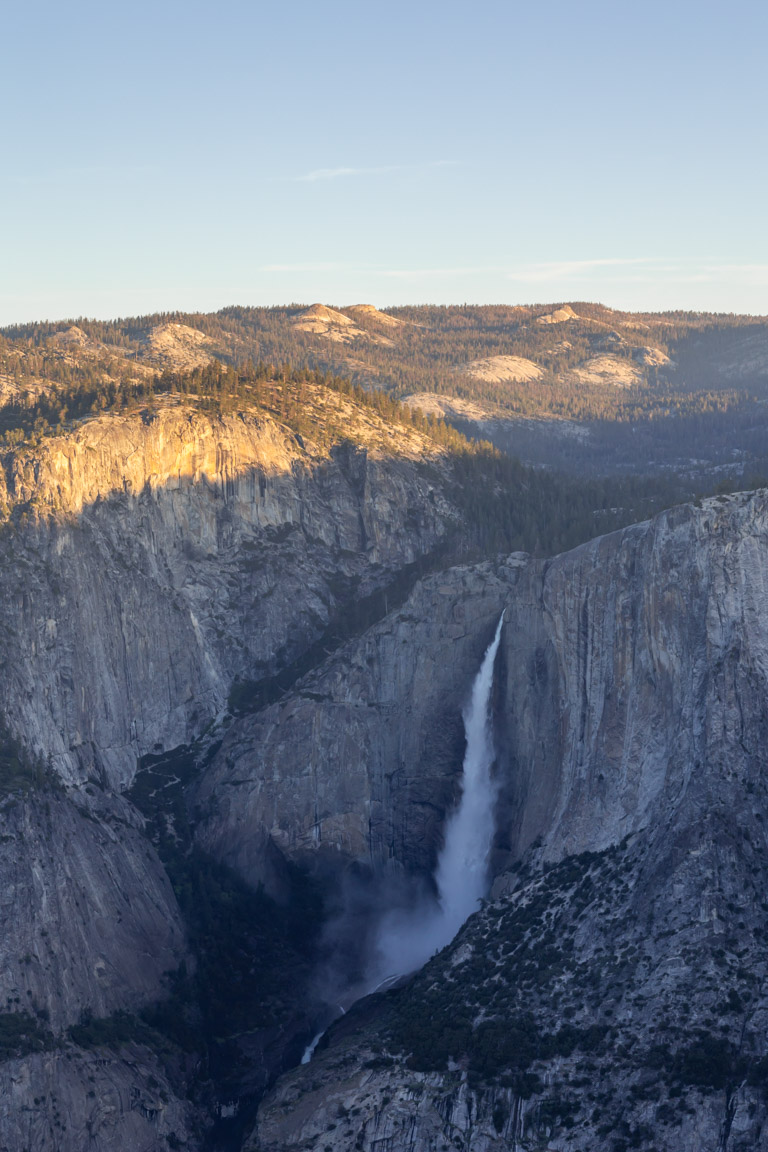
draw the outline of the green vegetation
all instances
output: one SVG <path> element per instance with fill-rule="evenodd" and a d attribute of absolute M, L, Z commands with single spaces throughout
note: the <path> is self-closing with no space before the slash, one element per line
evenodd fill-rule
<path fill-rule="evenodd" d="M 40 757 L 33 757 L 10 732 L 4 723 L 0 718 L 0 796 L 15 792 L 24 792 L 34 789 L 53 788 L 57 787 L 57 779 Z"/>
<path fill-rule="evenodd" d="M 168 995 L 135 1015 L 121 1010 L 105 1018 L 86 1013 L 67 1032 L 68 1039 L 81 1048 L 118 1047 L 131 1042 L 146 1045 L 163 1057 L 177 1058 L 181 1050 L 194 1058 L 195 1073 L 189 1085 L 190 1095 L 210 1104 L 211 1082 L 220 1090 L 247 1097 L 253 1089 L 247 1077 L 258 1046 L 268 1043 L 308 1000 L 308 988 L 323 909 L 319 891 L 299 870 L 286 865 L 284 880 L 287 898 L 279 905 L 262 891 L 250 888 L 237 874 L 194 847 L 185 793 L 219 745 L 201 743 L 143 759 L 129 797 L 147 819 L 147 834 L 159 851 L 184 918 L 192 963 L 167 974 Z"/>
<path fill-rule="evenodd" d="M 308 404 L 308 387 L 319 386 L 348 397 L 358 405 L 373 410 L 385 420 L 417 428 L 445 447 L 460 447 L 466 443 L 464 437 L 442 421 L 426 417 L 380 391 L 368 392 L 346 378 L 320 371 L 283 364 L 249 365 L 239 370 L 216 361 L 188 372 L 165 372 L 152 378 L 53 385 L 32 398 L 17 398 L 0 408 L 0 430 L 7 446 L 39 441 L 42 436 L 60 433 L 68 426 L 83 417 L 108 412 L 127 412 L 150 406 L 161 396 L 194 397 L 200 410 L 217 415 L 233 414 L 246 409 L 263 410 L 298 434 L 307 436 L 325 448 L 346 438 L 346 424 L 340 416 L 322 414 L 321 420 Z"/>
<path fill-rule="evenodd" d="M 642 1056 L 645 1066 L 661 1073 L 668 1087 L 672 1089 L 688 1086 L 696 1087 L 704 1091 L 720 1091 L 734 1087 L 746 1078 L 754 1062 L 724 1035 L 698 1028 L 691 1040 L 675 1050 L 665 1044 L 655 1044 Z"/>
<path fill-rule="evenodd" d="M 504 306 L 407 306 L 388 310 L 391 315 L 406 322 L 389 343 L 367 342 L 354 350 L 358 376 L 396 394 L 428 390 L 524 406 L 519 410 L 540 411 L 530 398 L 544 404 L 563 403 L 562 414 L 589 413 L 596 418 L 614 404 L 628 412 L 620 389 L 604 389 L 591 402 L 585 389 L 573 388 L 571 399 L 547 399 L 546 381 L 581 363 L 587 356 L 603 351 L 640 364 L 647 346 L 675 360 L 680 370 L 680 392 L 700 390 L 721 381 L 714 373 L 718 359 L 732 355 L 748 338 L 765 333 L 764 321 L 756 317 L 680 312 L 656 314 L 626 313 L 585 302 L 572 302 L 577 317 L 566 324 L 538 325 L 537 318 L 562 305 L 526 307 Z M 14 376 L 72 380 L 99 363 L 94 350 L 90 361 L 78 366 L 56 343 L 56 335 L 76 323 L 113 370 L 145 350 L 147 333 L 155 326 L 170 322 L 182 323 L 207 335 L 218 355 L 240 368 L 249 362 L 293 363 L 297 368 L 320 368 L 344 375 L 349 373 L 347 348 L 296 328 L 294 322 L 303 310 L 301 306 L 262 308 L 232 306 L 213 314 L 172 312 L 107 321 L 82 318 L 60 322 L 42 322 L 5 328 L 0 335 L 0 369 Z M 455 366 L 496 355 L 512 355 L 534 360 L 546 373 L 532 394 L 528 386 L 468 381 L 452 374 Z M 383 334 L 376 320 L 353 314 L 355 324 L 374 334 Z M 658 385 L 662 373 L 652 363 L 645 374 L 648 385 Z M 756 385 L 764 384 L 764 376 L 757 367 L 752 378 Z"/>
<path fill-rule="evenodd" d="M 517 550 L 551 556 L 597 535 L 645 518 L 685 497 L 685 490 L 673 480 L 617 478 L 576 481 L 560 474 L 528 468 L 486 442 L 469 439 L 445 422 L 402 404 L 380 390 L 365 390 L 346 378 L 285 365 L 262 365 L 239 372 L 215 365 L 186 374 L 165 373 L 156 384 L 157 391 L 201 396 L 209 409 L 219 414 L 236 411 L 246 402 L 257 406 L 304 438 L 311 438 L 327 449 L 348 444 L 349 427 L 338 417 L 317 416 L 310 406 L 308 388 L 316 385 L 346 397 L 360 408 L 373 411 L 387 423 L 420 432 L 445 452 L 453 476 L 448 492 L 463 514 L 463 522 L 443 563 L 453 558 L 463 560 Z"/>
<path fill-rule="evenodd" d="M 746 342 L 768 339 L 764 322 L 748 318 L 681 314 L 635 316 L 577 303 L 578 318 L 560 326 L 536 323 L 546 308 L 468 307 L 398 309 L 394 314 L 405 321 L 390 343 L 365 342 L 353 352 L 295 327 L 300 308 L 227 308 L 214 315 L 161 314 L 111 322 L 77 321 L 91 343 L 87 352 L 68 349 L 56 338 L 64 324 L 36 324 L 6 329 L 0 340 L 0 370 L 31 389 L 0 408 L 0 433 L 9 447 L 31 442 L 96 412 L 142 410 L 148 420 L 161 397 L 191 397 L 198 408 L 214 415 L 264 411 L 324 453 L 343 445 L 350 432 L 343 406 L 322 403 L 322 390 L 329 390 L 394 425 L 424 433 L 450 456 L 455 500 L 466 516 L 450 557 L 469 559 L 517 549 L 548 555 L 706 492 L 756 486 L 768 473 L 766 387 L 759 370 L 735 387 L 717 366 L 730 363 Z M 429 390 L 487 405 L 501 417 L 556 416 L 579 420 L 589 436 L 543 434 L 539 425 L 495 425 L 491 432 L 501 451 L 466 437 L 449 424 L 398 403 L 398 396 Z M 176 320 L 205 333 L 220 360 L 190 372 L 152 373 L 138 361 L 153 325 Z M 453 371 L 457 365 L 498 353 L 535 359 L 545 373 L 538 381 L 496 383 L 468 378 Z M 587 357 L 606 354 L 633 363 L 643 381 L 626 389 L 610 384 L 580 384 L 567 373 Z M 521 450 L 547 469 L 523 467 L 513 456 Z M 376 320 L 353 314 L 356 322 L 376 335 Z M 653 361 L 668 355 L 677 365 L 673 375 Z M 478 429 L 460 420 L 456 426 L 473 436 Z M 40 378 L 49 381 L 42 393 L 31 386 Z"/>
<path fill-rule="evenodd" d="M 28 1013 L 18 1011 L 0 1013 L 0 1061 L 24 1056 L 51 1048 L 53 1044 L 53 1037 L 38 1018 Z"/>
<path fill-rule="evenodd" d="M 119 1011 L 108 1017 L 95 1017 L 89 1012 L 84 1012 L 78 1024 L 70 1026 L 67 1033 L 70 1040 L 78 1046 L 85 1049 L 103 1046 L 115 1048 L 128 1043 L 141 1043 L 157 1049 L 162 1038 L 142 1020 L 136 1016 L 123 1011 Z"/>
<path fill-rule="evenodd" d="M 402 606 L 418 580 L 429 572 L 449 563 L 450 546 L 438 549 L 399 569 L 389 582 L 366 596 L 356 598 L 357 581 L 337 580 L 337 590 L 340 606 L 332 621 L 315 642 L 308 646 L 297 659 L 279 670 L 275 675 L 259 680 L 236 680 L 230 691 L 228 701 L 229 710 L 236 714 L 257 710 L 277 701 L 303 676 L 318 665 L 348 640 L 360 635 L 390 612 Z"/>
<path fill-rule="evenodd" d="M 550 866 L 536 864 L 536 850 L 517 871 L 515 890 L 491 903 L 465 925 L 458 939 L 388 1000 L 378 1025 L 381 1048 L 419 1072 L 461 1070 L 477 1089 L 507 1089 L 528 1099 L 524 1122 L 533 1142 L 586 1123 L 607 1146 L 626 1150 L 654 1146 L 647 1120 L 649 1102 L 654 1106 L 656 1126 L 675 1130 L 705 1095 L 727 1112 L 740 1086 L 747 1084 L 768 1099 L 768 1066 L 764 1034 L 754 1013 L 759 1002 L 761 945 L 748 922 L 747 902 L 728 911 L 741 914 L 732 934 L 702 941 L 696 924 L 671 918 L 664 898 L 656 908 L 645 900 L 644 870 L 648 867 L 647 845 L 631 837 L 605 852 L 586 852 Z M 753 912 L 763 905 L 764 871 L 754 878 Z M 671 953 L 683 959 L 671 982 L 662 961 Z M 733 851 L 751 853 L 748 836 L 734 842 Z M 492 1118 L 497 1131 L 504 1129 L 503 1107 Z M 652 869 L 671 867 L 652 851 Z M 658 943 L 673 936 L 672 948 Z"/>
<path fill-rule="evenodd" d="M 43 392 L 31 401 L 14 400 L 0 409 L 0 432 L 7 448 L 24 444 L 36 445 L 44 436 L 62 433 L 78 419 L 104 411 L 130 411 L 151 400 L 154 390 L 152 382 L 144 380 L 119 383 L 104 381 L 94 384 L 58 385 Z"/>
<path fill-rule="evenodd" d="M 736 447 L 754 469 L 765 456 L 765 382 L 757 371 L 738 389 L 711 367 L 766 331 L 748 318 L 680 316 L 630 318 L 589 305 L 575 306 L 582 318 L 563 327 L 536 325 L 542 309 L 401 308 L 406 324 L 396 342 L 357 349 L 351 366 L 347 350 L 295 330 L 293 309 L 226 309 L 214 316 L 160 316 L 110 323 L 78 322 L 90 339 L 103 345 L 90 359 L 67 353 L 54 339 L 61 326 L 40 324 L 8 330 L 0 338 L 0 368 L 19 388 L 0 412 L 0 431 L 9 450 L 64 430 L 90 415 L 136 411 L 149 423 L 161 404 L 186 403 L 211 416 L 268 415 L 295 437 L 312 464 L 349 470 L 359 452 L 349 408 L 380 417 L 382 444 L 393 428 L 425 436 L 440 451 L 426 452 L 418 467 L 460 512 L 454 531 L 432 555 L 402 569 L 388 585 L 360 598 L 355 580 L 338 577 L 339 612 L 313 646 L 270 679 L 235 683 L 229 700 L 233 712 L 248 711 L 278 699 L 317 662 L 405 601 L 415 581 L 435 567 L 521 549 L 546 556 L 642 518 L 691 494 L 690 481 L 641 477 L 676 455 L 714 444 L 728 461 Z M 648 1130 L 625 1119 L 594 1083 L 608 1059 L 628 1082 L 631 1101 L 658 1101 L 657 1122 L 677 1123 L 686 1092 L 730 1094 L 735 1084 L 768 1085 L 768 1064 L 751 1053 L 739 1030 L 753 994 L 735 935 L 717 939 L 710 966 L 696 969 L 702 1001 L 712 1000 L 712 1018 L 686 1025 L 692 1006 L 671 997 L 637 1045 L 619 1017 L 633 988 L 639 1017 L 648 994 L 640 966 L 653 963 L 651 923 L 630 899 L 631 854 L 626 843 L 610 852 L 576 855 L 551 868 L 520 872 L 518 889 L 467 926 L 463 937 L 471 946 L 462 961 L 449 949 L 386 1001 L 381 1036 L 390 1050 L 368 1062 L 373 1069 L 401 1059 L 416 1071 L 446 1070 L 454 1060 L 474 1084 L 512 1089 L 521 1098 L 540 1097 L 529 1122 L 569 1128 L 578 1109 L 569 1089 L 586 1090 L 617 1150 L 644 1146 Z M 194 847 L 194 784 L 218 746 L 209 740 L 143 760 L 129 797 L 143 813 L 182 910 L 194 962 L 169 975 L 167 998 L 140 1015 L 85 1016 L 67 1034 L 80 1047 L 141 1042 L 165 1051 L 170 1044 L 195 1055 L 200 1079 L 234 1084 L 266 1035 L 296 1018 L 296 1003 L 305 1002 L 323 919 L 322 894 L 300 870 L 284 866 L 285 903 L 279 904 Z M 505 417 L 556 416 L 589 423 L 638 476 L 572 479 L 560 472 L 537 470 L 399 401 L 419 390 L 485 403 Z M 136 360 L 151 325 L 169 318 L 191 324 L 217 342 L 222 361 L 189 371 L 152 374 Z M 0 724 L 0 794 L 52 786 L 49 772 Z M 469 360 L 501 354 L 529 357 L 544 368 L 542 378 L 525 384 L 472 381 L 453 370 Z M 643 366 L 642 381 L 628 388 L 574 383 L 567 373 L 597 353 Z M 53 1041 L 39 1020 L 23 1012 L 0 1015 L 0 1058 L 40 1051 Z M 643 356 L 648 343 L 679 364 L 674 378 Z M 579 464 L 584 448 L 560 446 L 548 463 Z M 570 1060 L 561 1084 L 544 1077 L 546 1063 Z M 509 1116 L 501 1103 L 492 1111 L 495 1130 L 501 1134 Z M 702 955 L 682 950 L 682 960 L 694 970 Z"/>
<path fill-rule="evenodd" d="M 462 511 L 465 525 L 462 543 L 467 557 L 474 558 L 519 550 L 542 556 L 554 555 L 602 534 L 645 519 L 685 498 L 683 486 L 673 480 L 628 478 L 597 478 L 576 480 L 560 474 L 526 467 L 488 445 L 473 443 L 470 447 L 454 453 L 451 458 L 454 482 L 450 495 Z"/>
<path fill-rule="evenodd" d="M 595 901 L 594 873 L 602 870 L 606 877 L 616 874 L 623 849 L 618 848 L 602 853 L 587 853 L 567 859 L 525 884 L 517 901 L 488 908 L 489 923 L 479 938 L 469 925 L 467 938 L 474 946 L 468 959 L 453 965 L 450 946 L 399 994 L 389 1025 L 389 1038 L 394 1048 L 407 1054 L 409 1066 L 420 1071 L 444 1070 L 449 1059 L 463 1063 L 478 1081 L 510 1087 L 523 1096 L 539 1091 L 539 1077 L 532 1065 L 578 1052 L 592 1056 L 604 1051 L 612 1029 L 598 1014 L 585 1023 L 562 1022 L 554 1031 L 542 1022 L 547 1012 L 538 1013 L 540 996 L 549 999 L 558 985 L 573 978 L 576 970 L 573 918 Z M 561 906 L 569 912 L 560 920 L 552 917 L 550 910 Z"/>

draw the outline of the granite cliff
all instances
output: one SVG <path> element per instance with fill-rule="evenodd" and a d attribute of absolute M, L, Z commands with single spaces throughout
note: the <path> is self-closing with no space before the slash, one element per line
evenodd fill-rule
<path fill-rule="evenodd" d="M 235 1148 L 241 1131 L 259 1152 L 316 1148 L 375 1150 L 628 1149 L 736 1152 L 765 1145 L 765 866 L 768 496 L 763 492 L 685 506 L 547 561 L 517 554 L 440 570 L 442 548 L 462 520 L 450 497 L 450 460 L 433 442 L 315 389 L 308 402 L 346 424 L 345 440 L 311 442 L 258 411 L 219 417 L 172 397 L 133 413 L 105 415 L 4 457 L 0 587 L 3 743 L 0 851 L 3 908 L 0 1148 L 98 1149 Z M 501 611 L 506 614 L 492 697 L 499 795 L 491 900 L 452 945 L 403 988 L 362 1002 L 328 1034 L 311 1065 L 286 1074 L 251 1116 L 260 1094 L 302 1052 L 319 1005 L 311 951 L 290 919 L 297 893 L 326 925 L 355 890 L 361 949 L 386 894 L 429 886 L 447 813 L 456 802 L 464 741 L 460 709 Z M 190 914 L 187 860 L 207 860 L 203 897 L 263 918 L 220 963 L 219 982 L 268 989 L 226 1057 L 194 1046 L 202 1005 L 181 995 L 211 967 Z M 270 912 L 284 927 L 264 951 Z"/>
<path fill-rule="evenodd" d="M 762 717 L 760 693 L 750 697 L 750 716 L 734 685 L 722 682 L 724 662 L 735 662 L 742 678 L 753 663 L 761 676 L 764 657 L 757 645 L 765 602 L 765 496 L 709 499 L 699 509 L 685 505 L 651 521 L 599 539 L 552 560 L 537 561 L 518 553 L 497 563 L 453 568 L 422 580 L 406 604 L 311 673 L 280 701 L 233 726 L 205 777 L 199 796 L 210 815 L 199 834 L 249 873 L 237 828 L 247 828 L 248 852 L 260 853 L 257 828 L 274 829 L 274 843 L 299 860 L 325 851 L 324 822 L 335 828 L 329 846 L 354 860 L 431 867 L 463 737 L 458 710 L 500 611 L 507 613 L 495 695 L 504 817 L 500 822 L 500 845 L 516 860 L 539 837 L 546 859 L 605 848 L 647 824 L 660 797 L 682 794 L 735 711 L 757 732 Z M 405 830 L 420 808 L 415 785 L 439 827 Z M 339 766 L 326 803 L 317 759 Z M 293 812 L 282 829 L 279 813 Z"/>
<path fill-rule="evenodd" d="M 180 744 L 201 732 L 224 708 L 235 680 L 261 680 L 297 658 L 348 603 L 388 583 L 395 573 L 435 549 L 458 517 L 436 484 L 424 476 L 424 461 L 440 458 L 418 434 L 392 437 L 381 422 L 359 419 L 347 441 L 326 452 L 262 415 L 211 418 L 191 405 L 167 404 L 129 416 L 109 415 L 82 423 L 70 434 L 6 456 L 0 490 L 7 517 L 2 544 L 3 655 L 6 668 L 0 703 L 8 725 L 33 749 L 49 757 L 58 775 L 72 785 L 93 777 L 120 791 L 130 784 L 139 755 Z"/>

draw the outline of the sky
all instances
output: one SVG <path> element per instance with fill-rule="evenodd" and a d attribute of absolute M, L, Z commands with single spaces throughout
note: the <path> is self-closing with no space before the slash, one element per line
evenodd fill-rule
<path fill-rule="evenodd" d="M 105 318 L 160 311 L 210 311 L 232 304 L 530 303 L 590 299 L 618 308 L 768 313 L 768 68 L 768 5 L 762 2 L 560 2 L 391 0 L 387 3 L 159 0 L 119 4 L 86 0 L 7 0 L 3 6 L 3 66 L 0 72 L 0 324 L 81 316 Z"/>

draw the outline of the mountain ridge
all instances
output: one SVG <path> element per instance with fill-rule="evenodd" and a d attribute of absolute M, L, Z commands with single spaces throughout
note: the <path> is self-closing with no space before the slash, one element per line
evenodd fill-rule
<path fill-rule="evenodd" d="M 85 378 L 91 383 L 147 378 L 152 371 L 188 369 L 214 359 L 241 368 L 250 361 L 330 371 L 369 389 L 381 389 L 399 399 L 428 394 L 473 404 L 482 415 L 473 420 L 457 420 L 457 427 L 533 464 L 584 474 L 688 474 L 695 491 L 723 477 L 743 481 L 763 470 L 766 383 L 768 379 L 768 322 L 763 318 L 681 313 L 625 313 L 574 301 L 563 321 L 554 324 L 538 322 L 565 309 L 561 306 L 402 308 L 379 312 L 370 305 L 224 309 L 216 314 L 169 314 L 104 323 L 80 319 L 76 340 L 70 323 L 20 326 L 0 332 L 0 369 L 17 389 Z M 586 433 L 565 452 L 550 417 L 577 421 Z M 527 362 L 524 373 L 499 370 L 499 362 Z M 470 366 L 496 363 L 497 369 Z M 630 423 L 642 434 L 633 438 Z"/>

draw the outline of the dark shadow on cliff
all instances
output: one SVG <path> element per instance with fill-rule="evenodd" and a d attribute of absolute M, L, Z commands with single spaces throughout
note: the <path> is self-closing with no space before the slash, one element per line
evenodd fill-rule
<path fill-rule="evenodd" d="M 313 974 L 324 917 L 324 895 L 319 885 L 292 864 L 283 861 L 287 887 L 286 900 L 280 903 L 245 883 L 233 870 L 207 856 L 195 846 L 184 793 L 217 747 L 185 746 L 165 755 L 144 757 L 129 797 L 147 819 L 146 832 L 157 850 L 173 886 L 187 932 L 189 957 L 169 979 L 169 996 L 142 1012 L 142 1022 L 185 1054 L 195 1071 L 188 1083 L 189 1097 L 215 1121 L 204 1147 L 221 1150 L 236 1149 L 262 1095 L 281 1072 L 298 1063 L 313 1022 Z"/>

